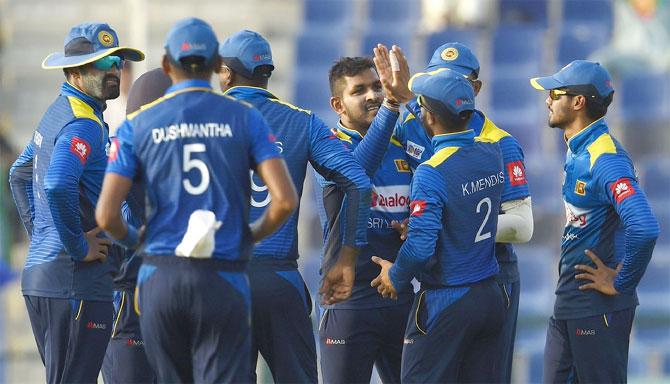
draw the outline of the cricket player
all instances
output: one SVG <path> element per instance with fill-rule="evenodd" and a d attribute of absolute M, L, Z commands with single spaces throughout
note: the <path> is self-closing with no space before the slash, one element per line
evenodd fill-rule
<path fill-rule="evenodd" d="M 165 96 L 129 116 L 119 129 L 113 148 L 96 214 L 98 222 L 112 237 L 129 248 L 134 248 L 144 239 L 145 244 L 143 262 L 138 274 L 135 307 L 140 315 L 140 325 L 147 355 L 159 382 L 243 382 L 248 378 L 250 341 L 250 293 L 246 270 L 253 244 L 277 230 L 297 206 L 297 196 L 272 134 L 261 114 L 249 105 L 212 91 L 209 80 L 213 72 L 220 70 L 217 39 L 210 25 L 200 19 L 188 18 L 177 22 L 168 33 L 161 67 L 173 81 Z M 140 175 L 145 183 L 150 215 L 144 232 L 125 222 L 119 213 L 120 203 L 128 193 L 134 179 Z M 250 169 L 257 171 L 268 187 L 272 200 L 264 216 L 249 225 Z"/>
<path fill-rule="evenodd" d="M 145 57 L 140 50 L 120 46 L 116 32 L 105 23 L 86 23 L 73 26 L 65 40 L 64 51 L 51 54 L 42 63 L 43 69 L 62 69 L 66 78 L 57 97 L 43 116 L 30 142 L 10 169 L 10 183 L 15 202 L 30 239 L 30 245 L 21 284 L 33 332 L 41 358 L 46 368 L 46 381 L 50 383 L 73 382 L 95 382 L 101 367 L 112 328 L 112 277 L 116 270 L 115 264 L 106 258 L 112 252 L 111 241 L 103 237 L 94 219 L 94 210 L 101 189 L 109 148 L 108 127 L 103 118 L 104 102 L 119 97 L 120 71 L 126 60 L 141 61 Z"/>
<path fill-rule="evenodd" d="M 566 223 L 562 238 L 558 281 L 553 315 L 549 321 L 544 356 L 544 383 L 581 382 L 615 383 L 626 382 L 629 340 L 637 302 L 636 288 L 648 265 L 660 230 L 644 193 L 639 186 L 632 161 L 619 142 L 610 134 L 605 117 L 614 95 L 612 80 L 606 69 L 595 62 L 576 59 L 554 75 L 530 79 L 531 85 L 537 89 L 550 91 L 546 103 L 549 111 L 548 126 L 562 130 L 567 146 L 565 174 L 562 190 L 566 213 Z"/>
<path fill-rule="evenodd" d="M 501 270 L 496 278 L 504 291 L 507 308 L 502 332 L 503 346 L 500 356 L 502 363 L 499 382 L 511 383 L 511 372 L 519 304 L 520 280 L 516 254 L 511 243 L 525 243 L 531 239 L 533 231 L 533 220 L 531 199 L 526 175 L 523 150 L 515 137 L 497 126 L 482 112 L 476 108 L 467 126 L 474 131 L 477 136 L 499 143 L 503 158 L 505 178 L 496 235 L 496 256 Z M 434 154 L 429 135 L 421 125 L 420 112 L 417 102 L 414 100 L 408 104 L 408 110 L 396 127 L 394 135 L 406 150 L 411 168 L 415 169 Z M 451 42 L 437 47 L 425 71 L 452 70 L 466 77 L 473 87 L 476 98 L 483 84 L 479 78 L 480 66 L 478 59 L 470 49 L 461 43 Z M 402 229 L 406 231 L 406 226 L 401 224 Z"/>
<path fill-rule="evenodd" d="M 469 119 L 475 112 L 474 91 L 469 81 L 455 71 L 445 70 L 414 75 L 409 86 L 417 96 L 421 111 L 422 124 L 430 133 L 435 154 L 417 168 L 412 180 L 409 233 L 394 263 L 375 256 L 372 260 L 381 266 L 381 273 L 371 283 L 383 297 L 399 298 L 399 289 L 415 277 L 422 283 L 407 323 L 402 358 L 402 383 L 468 382 L 488 383 L 497 381 L 499 376 L 502 323 L 505 315 L 505 300 L 502 289 L 494 279 L 500 270 L 495 255 L 495 235 L 502 191 L 505 180 L 501 154 L 498 144 L 476 136 L 474 131 L 468 128 Z"/>
<path fill-rule="evenodd" d="M 156 381 L 156 377 L 145 353 L 144 340 L 141 333 L 138 315 L 134 307 L 137 276 L 142 261 L 141 256 L 136 250 L 125 250 L 126 254 L 118 273 L 114 278 L 114 307 L 115 311 L 111 337 L 106 353 L 102 368 L 103 379 L 106 384 L 113 383 L 125 384 L 138 383 L 151 383 Z M 161 68 L 156 68 L 140 76 L 133 84 L 128 95 L 126 110 L 127 114 L 131 114 L 162 96 L 171 85 L 171 81 Z M 145 199 L 145 190 L 143 181 L 139 178 L 132 181 L 133 185 L 126 200 L 131 212 L 130 216 L 132 224 L 138 227 L 146 224 Z"/>
<path fill-rule="evenodd" d="M 358 249 L 366 243 L 366 228 L 371 195 L 369 178 L 350 153 L 320 119 L 310 111 L 305 110 L 281 100 L 267 89 L 270 76 L 274 69 L 271 48 L 267 40 L 257 32 L 243 30 L 227 38 L 220 46 L 219 53 L 223 62 L 219 77 L 221 88 L 225 94 L 250 103 L 262 113 L 275 135 L 277 145 L 286 161 L 292 179 L 301 197 L 308 163 L 325 179 L 330 180 L 346 196 L 347 204 L 340 210 L 344 230 L 338 261 L 351 264 L 348 270 L 353 274 Z M 310 316 L 312 307 L 311 297 L 297 268 L 298 250 L 298 209 L 278 231 L 255 246 L 253 257 L 249 266 L 249 273 L 252 296 L 252 347 L 249 380 L 256 382 L 255 368 L 259 351 L 268 364 L 275 383 L 316 383 L 318 379 L 315 344 Z M 271 200 L 267 188 L 256 174 L 252 173 L 251 221 L 262 216 Z M 339 266 L 325 273 L 324 294 L 329 287 L 344 283 L 330 280 L 339 279 L 343 272 Z M 345 298 L 350 295 L 352 286 Z"/>
<path fill-rule="evenodd" d="M 369 283 L 379 272 L 379 267 L 372 263 L 370 257 L 377 255 L 392 261 L 403 243 L 390 222 L 403 220 L 409 216 L 409 187 L 411 175 L 406 156 L 400 144 L 390 136 L 399 115 L 399 104 L 409 101 L 413 96 L 407 87 L 409 69 L 400 49 L 396 47 L 390 52 L 382 45 L 374 49 L 374 61 L 363 57 L 344 57 L 330 69 L 331 107 L 340 117 L 335 133 L 372 177 L 373 188 L 370 215 L 367 225 L 368 245 L 362 249 L 356 268 L 356 278 L 351 298 L 344 302 L 324 307 L 325 311 L 320 322 L 319 331 L 322 376 L 325 383 L 352 383 L 369 382 L 374 365 L 384 382 L 399 382 L 404 330 L 411 305 L 413 290 L 409 281 L 400 288 L 400 298 L 396 301 L 383 299 Z M 327 243 L 339 238 L 338 229 L 342 224 L 336 215 L 342 197 L 330 183 L 324 183 L 321 214 Z M 393 71 L 391 53 L 397 57 L 398 67 Z"/>

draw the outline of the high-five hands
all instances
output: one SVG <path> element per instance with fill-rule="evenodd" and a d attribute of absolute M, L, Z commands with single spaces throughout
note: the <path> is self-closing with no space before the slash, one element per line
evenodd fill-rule
<path fill-rule="evenodd" d="M 374 62 L 387 99 L 398 104 L 408 102 L 414 97 L 413 93 L 409 90 L 408 84 L 410 77 L 409 67 L 406 59 L 401 49 L 394 44 L 390 52 L 385 45 L 379 44 L 373 49 L 374 53 Z"/>

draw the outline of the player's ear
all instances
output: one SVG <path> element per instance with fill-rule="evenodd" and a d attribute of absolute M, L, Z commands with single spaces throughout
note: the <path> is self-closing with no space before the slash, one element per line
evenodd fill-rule
<path fill-rule="evenodd" d="M 163 72 L 167 75 L 169 75 L 171 71 L 170 62 L 169 58 L 168 58 L 167 54 L 164 54 L 161 62 L 161 66 L 163 70 Z"/>
<path fill-rule="evenodd" d="M 576 111 L 577 110 L 585 109 L 586 105 L 586 99 L 587 98 L 582 95 L 578 95 L 574 97 L 573 98 L 573 107 Z"/>
<path fill-rule="evenodd" d="M 330 99 L 330 103 L 331 109 L 339 115 L 343 114 L 345 112 L 344 105 L 342 101 L 342 98 L 338 96 L 332 96 Z"/>
<path fill-rule="evenodd" d="M 483 84 L 481 80 L 473 80 L 472 83 L 474 91 L 474 95 L 477 96 L 480 91 Z"/>

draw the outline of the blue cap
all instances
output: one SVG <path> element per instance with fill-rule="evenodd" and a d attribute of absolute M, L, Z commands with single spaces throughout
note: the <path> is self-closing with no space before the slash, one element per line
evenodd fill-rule
<path fill-rule="evenodd" d="M 434 71 L 418 73 L 411 78 L 408 85 L 410 89 L 415 95 L 419 96 L 419 101 L 421 101 L 421 97 L 428 98 L 437 101 L 451 113 L 457 116 L 460 112 L 467 111 L 471 111 L 475 109 L 475 97 L 474 90 L 468 79 L 461 74 L 446 68 L 442 68 Z"/>
<path fill-rule="evenodd" d="M 179 21 L 172 27 L 167 36 L 165 47 L 171 60 L 176 64 L 180 64 L 180 60 L 186 57 L 193 56 L 203 57 L 208 64 L 215 56 L 218 48 L 218 40 L 211 26 L 206 22 L 197 18 L 187 18 Z"/>
<path fill-rule="evenodd" d="M 607 70 L 598 63 L 584 60 L 575 60 L 564 67 L 554 75 L 546 77 L 538 77 L 530 79 L 530 83 L 535 89 L 542 90 L 549 90 L 561 88 L 571 89 L 587 96 L 592 96 L 600 100 L 604 99 L 614 92 L 611 78 Z"/>
<path fill-rule="evenodd" d="M 42 63 L 42 69 L 58 69 L 82 66 L 95 61 L 106 56 L 114 54 L 119 56 L 126 60 L 137 61 L 143 61 L 145 56 L 142 51 L 132 48 L 119 46 L 116 32 L 107 23 L 82 23 L 72 28 L 69 33 L 64 42 L 64 52 L 56 52 L 51 54 L 44 59 Z"/>
<path fill-rule="evenodd" d="M 429 71 L 441 68 L 448 68 L 458 72 L 465 76 L 469 76 L 473 72 L 479 75 L 480 67 L 479 61 L 470 49 L 461 43 L 455 42 L 454 42 L 444 44 L 436 49 L 425 71 Z"/>
<path fill-rule="evenodd" d="M 266 39 L 258 33 L 250 30 L 241 30 L 228 38 L 219 46 L 219 54 L 226 65 L 232 69 L 248 78 L 253 77 L 255 69 L 262 65 L 266 65 L 271 66 L 274 70 L 270 45 Z M 269 77 L 270 73 L 263 73 L 264 76 Z"/>

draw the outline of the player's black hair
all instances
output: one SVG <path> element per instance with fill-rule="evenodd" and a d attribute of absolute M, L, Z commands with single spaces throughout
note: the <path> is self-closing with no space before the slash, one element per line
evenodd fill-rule
<path fill-rule="evenodd" d="M 421 95 L 421 103 L 437 118 L 441 125 L 453 132 L 458 132 L 466 129 L 472 114 L 472 111 L 463 111 L 458 114 L 455 114 L 446 108 L 442 103 L 437 100 Z"/>
<path fill-rule="evenodd" d="M 342 92 L 341 87 L 338 87 L 338 83 L 345 77 L 353 77 L 371 68 L 375 69 L 374 61 L 367 57 L 342 57 L 334 63 L 329 72 L 329 82 L 331 94 L 333 96 L 340 96 Z"/>
<path fill-rule="evenodd" d="M 608 107 L 611 103 L 613 99 L 613 92 L 606 97 L 600 100 L 596 100 L 588 97 L 586 97 L 586 105 L 585 110 L 588 118 L 594 121 L 599 119 L 606 115 Z"/>
<path fill-rule="evenodd" d="M 175 69 L 180 71 L 191 78 L 205 78 L 209 79 L 216 66 L 221 64 L 218 56 L 209 60 L 202 56 L 197 55 L 193 55 L 180 58 L 178 61 L 174 59 L 170 53 L 168 48 L 166 48 L 166 54 L 170 62 Z"/>

